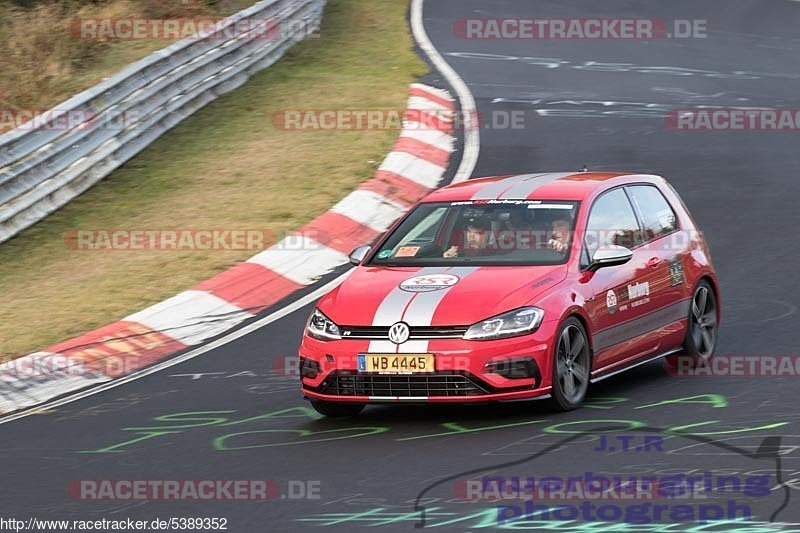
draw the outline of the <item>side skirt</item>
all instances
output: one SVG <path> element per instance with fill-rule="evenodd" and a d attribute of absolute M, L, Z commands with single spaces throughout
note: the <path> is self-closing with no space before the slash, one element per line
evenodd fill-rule
<path fill-rule="evenodd" d="M 595 383 L 644 364 L 652 362 L 682 351 L 682 347 L 678 347 L 648 357 L 621 367 L 608 373 L 590 379 L 590 383 Z"/>

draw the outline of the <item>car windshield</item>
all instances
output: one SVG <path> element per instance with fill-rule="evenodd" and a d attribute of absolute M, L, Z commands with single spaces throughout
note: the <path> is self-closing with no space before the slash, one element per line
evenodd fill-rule
<path fill-rule="evenodd" d="M 484 265 L 550 265 L 566 263 L 578 202 L 542 200 L 478 200 L 440 203 L 424 203 L 417 206 L 376 250 L 368 264 L 378 266 L 440 266 L 465 264 Z"/>

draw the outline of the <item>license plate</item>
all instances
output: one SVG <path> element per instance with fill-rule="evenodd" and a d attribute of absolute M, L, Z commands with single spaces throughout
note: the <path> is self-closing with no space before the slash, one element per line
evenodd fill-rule
<path fill-rule="evenodd" d="M 435 371 L 433 354 L 358 354 L 358 370 L 361 372 L 371 372 L 389 374 L 404 374 L 434 372 Z"/>

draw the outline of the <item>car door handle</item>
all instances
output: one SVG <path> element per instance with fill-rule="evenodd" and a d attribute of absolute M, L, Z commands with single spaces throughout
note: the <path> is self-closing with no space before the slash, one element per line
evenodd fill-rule
<path fill-rule="evenodd" d="M 663 260 L 661 258 L 657 257 L 653 257 L 647 262 L 647 266 L 651 268 L 655 268 L 662 264 Z"/>

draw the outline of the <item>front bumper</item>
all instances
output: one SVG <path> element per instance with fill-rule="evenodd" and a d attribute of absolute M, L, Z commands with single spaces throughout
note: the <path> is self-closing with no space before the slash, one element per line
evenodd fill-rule
<path fill-rule="evenodd" d="M 307 398 L 335 402 L 382 403 L 462 403 L 512 401 L 548 397 L 551 391 L 552 359 L 552 342 L 558 322 L 552 321 L 543 323 L 536 332 L 520 337 L 488 341 L 466 341 L 462 339 L 432 339 L 424 342 L 416 341 L 397 346 L 382 342 L 353 339 L 321 341 L 304 336 L 299 352 L 301 360 L 312 361 L 317 374 L 302 377 L 302 391 Z M 375 353 L 430 353 L 434 355 L 435 371 L 430 373 L 410 374 L 385 374 L 358 372 L 357 355 Z M 507 362 L 531 361 L 530 368 L 536 369 L 531 377 L 505 377 L 498 369 L 507 367 Z"/>
<path fill-rule="evenodd" d="M 514 392 L 485 394 L 480 396 L 457 397 L 449 396 L 419 396 L 409 397 L 399 396 L 395 397 L 381 396 L 343 396 L 322 394 L 303 388 L 303 392 L 306 398 L 333 402 L 374 403 L 473 403 L 517 401 L 537 399 L 545 399 L 550 397 L 551 387 Z"/>

